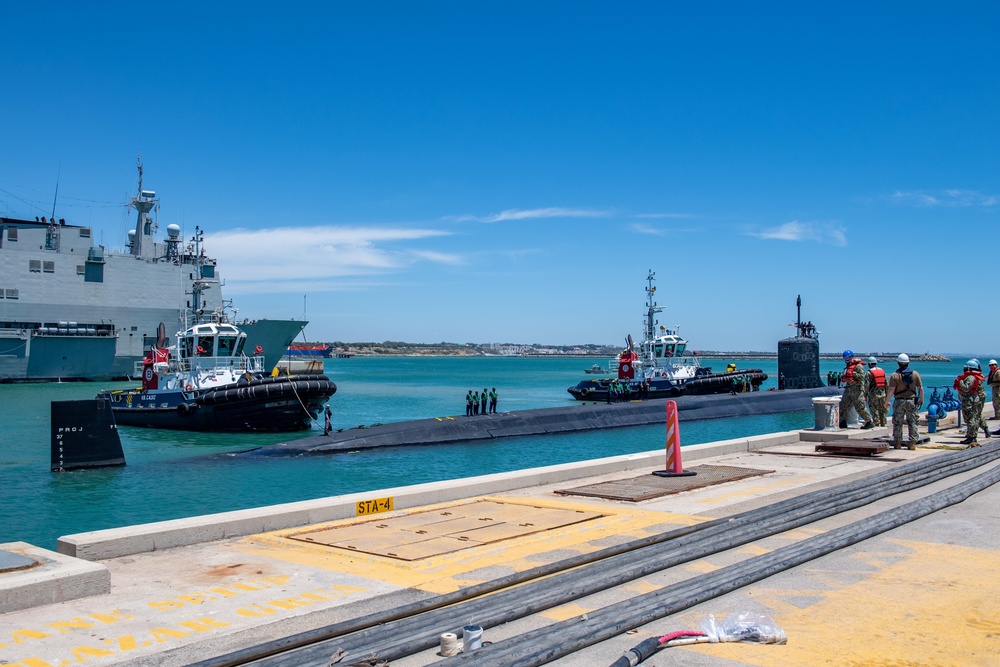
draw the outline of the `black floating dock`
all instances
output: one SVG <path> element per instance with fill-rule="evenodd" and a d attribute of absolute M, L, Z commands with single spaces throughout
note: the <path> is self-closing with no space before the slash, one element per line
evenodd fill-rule
<path fill-rule="evenodd" d="M 665 423 L 665 398 L 614 404 L 591 403 L 574 403 L 566 406 L 484 415 L 435 418 L 377 425 L 312 436 L 251 450 L 242 455 L 273 456 L 331 453 L 384 447 L 445 444 L 510 437 L 554 434 Z M 683 396 L 676 398 L 679 417 L 681 421 L 781 413 L 812 409 L 812 399 L 818 397 L 840 396 L 841 390 L 833 386 L 810 389 L 754 392 L 733 395 Z"/>

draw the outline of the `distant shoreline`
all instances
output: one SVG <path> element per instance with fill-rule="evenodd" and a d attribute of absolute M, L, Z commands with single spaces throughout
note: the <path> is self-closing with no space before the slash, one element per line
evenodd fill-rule
<path fill-rule="evenodd" d="M 480 349 L 448 350 L 412 349 L 398 348 L 391 351 L 384 349 L 375 350 L 348 346 L 335 351 L 334 355 L 346 354 L 353 357 L 417 357 L 440 358 L 490 358 L 577 359 L 612 358 L 617 356 L 619 350 L 604 352 L 575 352 L 537 351 L 514 354 L 502 354 Z M 724 352 L 710 351 L 691 355 L 703 359 L 776 360 L 778 356 L 776 352 Z M 943 355 L 927 353 L 919 354 L 909 354 L 912 361 L 935 362 L 952 362 L 951 358 Z M 894 361 L 900 352 L 858 352 L 856 356 L 865 359 L 870 356 L 874 356 L 882 362 Z M 821 360 L 842 360 L 842 353 L 824 353 L 819 354 Z"/>

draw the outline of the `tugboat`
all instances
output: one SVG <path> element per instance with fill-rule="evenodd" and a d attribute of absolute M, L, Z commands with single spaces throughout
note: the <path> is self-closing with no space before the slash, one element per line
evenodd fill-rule
<path fill-rule="evenodd" d="M 251 357 L 243 353 L 248 335 L 235 325 L 225 321 L 195 322 L 177 334 L 175 346 L 164 347 L 165 340 L 158 341 L 140 362 L 142 383 L 140 388 L 99 392 L 97 399 L 109 400 L 117 425 L 199 431 L 262 431 L 283 432 L 307 429 L 319 415 L 325 402 L 336 392 L 336 385 L 324 375 L 293 375 L 267 374 L 259 346 Z M 194 287 L 194 314 L 200 313 L 199 297 L 206 281 L 198 281 Z"/>
<path fill-rule="evenodd" d="M 648 387 L 644 398 L 672 398 L 683 394 L 692 395 L 730 393 L 735 391 L 757 391 L 768 375 L 759 369 L 736 370 L 734 363 L 724 373 L 713 373 L 710 367 L 701 366 L 699 357 L 687 353 L 687 341 L 675 330 L 670 330 L 656 322 L 655 315 L 664 309 L 655 302 L 654 271 L 648 271 L 646 292 L 647 296 L 644 338 L 640 346 L 641 356 L 635 352 L 631 337 L 627 336 L 627 346 L 617 358 L 617 377 L 627 393 L 625 397 L 639 397 L 639 391 L 644 381 Z M 567 390 L 576 400 L 603 401 L 608 399 L 610 379 L 584 380 Z"/>

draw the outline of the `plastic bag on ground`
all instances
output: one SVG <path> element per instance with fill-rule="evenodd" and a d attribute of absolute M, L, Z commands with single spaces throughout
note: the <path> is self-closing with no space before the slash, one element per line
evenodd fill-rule
<path fill-rule="evenodd" d="M 747 642 L 767 644 L 784 644 L 788 641 L 785 632 L 770 617 L 750 612 L 733 613 L 720 623 L 716 621 L 713 614 L 701 620 L 701 629 L 710 638 L 711 642 Z"/>

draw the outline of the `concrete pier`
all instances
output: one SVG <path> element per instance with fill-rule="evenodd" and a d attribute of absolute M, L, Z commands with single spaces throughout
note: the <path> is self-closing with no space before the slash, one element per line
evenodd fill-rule
<path fill-rule="evenodd" d="M 818 453 L 817 443 L 886 435 L 886 429 L 795 431 L 684 447 L 684 466 L 699 475 L 669 480 L 649 474 L 665 467 L 665 451 L 645 453 L 68 536 L 59 539 L 58 549 L 69 561 L 96 566 L 108 572 L 110 587 L 79 599 L 38 600 L 30 607 L 0 614 L 0 662 L 31 667 L 63 665 L 185 665 L 328 625 L 392 609 L 677 528 L 696 527 L 742 512 L 766 512 L 774 503 L 938 457 L 980 457 L 977 468 L 819 521 L 643 576 L 599 593 L 580 597 L 498 626 L 484 625 L 483 642 L 497 645 L 562 621 L 583 621 L 603 608 L 795 545 L 885 512 L 901 512 L 935 491 L 962 485 L 976 475 L 1000 467 L 1000 438 L 966 453 L 958 443 L 964 435 L 946 421 L 917 451 L 891 449 L 868 457 Z M 750 611 L 770 615 L 788 634 L 788 645 L 711 644 L 669 649 L 643 664 L 662 665 L 671 660 L 694 666 L 872 664 L 1000 664 L 996 619 L 1000 617 L 1000 488 L 991 486 L 961 503 L 652 622 L 557 659 L 552 665 L 607 665 L 647 637 L 696 627 L 705 616 Z M 392 667 L 416 667 L 442 661 L 436 646 L 391 660 Z M 674 483 L 638 500 L 622 499 L 640 486 Z M 434 632 L 446 633 L 483 619 L 455 617 Z M 367 657 L 355 651 L 346 664 Z M 379 651 L 377 631 L 369 649 Z M 0 588 L 10 575 L 0 572 Z"/>

